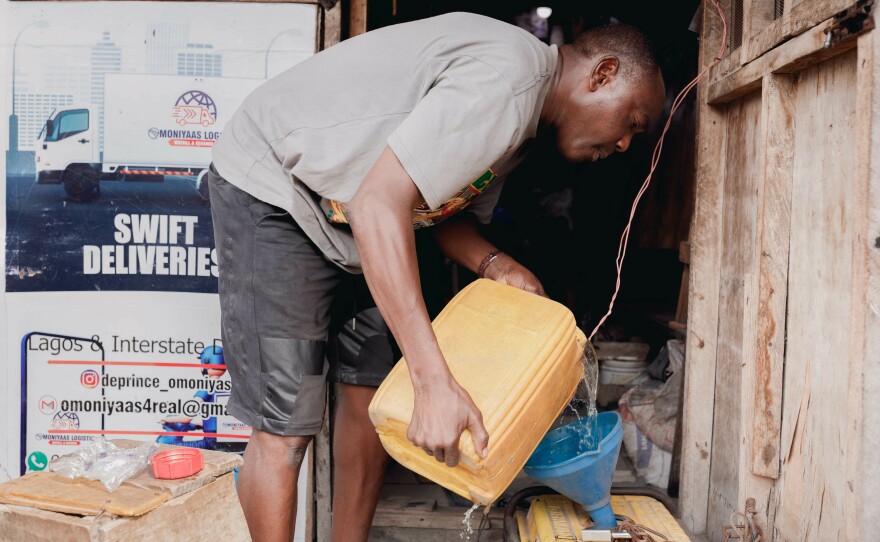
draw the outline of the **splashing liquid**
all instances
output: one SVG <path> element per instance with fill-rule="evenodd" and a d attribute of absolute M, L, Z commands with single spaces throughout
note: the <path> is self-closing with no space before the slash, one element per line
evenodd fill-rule
<path fill-rule="evenodd" d="M 574 415 L 577 420 L 584 418 L 590 419 L 584 424 L 578 424 L 578 434 L 579 440 L 577 452 L 581 453 L 596 449 L 596 443 L 594 437 L 598 434 L 594 429 L 597 412 L 596 404 L 598 381 L 598 364 L 597 357 L 592 345 L 588 343 L 585 347 L 581 360 L 584 367 L 582 379 L 568 408 Z M 561 424 L 565 424 L 567 420 L 563 419 Z M 568 415 L 563 415 L 564 419 Z"/>
<path fill-rule="evenodd" d="M 474 512 L 479 508 L 479 504 L 474 504 L 465 514 L 462 523 L 464 526 L 463 530 L 460 534 L 460 539 L 469 541 L 474 531 L 471 525 L 471 519 Z"/>
<path fill-rule="evenodd" d="M 598 382 L 598 375 L 599 369 L 597 355 L 591 343 L 587 343 L 584 349 L 584 353 L 582 357 L 582 362 L 584 366 L 584 374 L 582 378 L 582 384 L 587 396 L 587 416 L 595 416 L 597 413 L 596 405 Z"/>

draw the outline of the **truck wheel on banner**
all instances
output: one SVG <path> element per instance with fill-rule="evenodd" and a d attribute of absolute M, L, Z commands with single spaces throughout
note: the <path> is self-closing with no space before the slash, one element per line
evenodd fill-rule
<path fill-rule="evenodd" d="M 89 202 L 97 199 L 100 195 L 99 173 L 89 166 L 86 165 L 70 166 L 64 173 L 63 178 L 63 185 L 69 200 L 75 202 Z"/>
<path fill-rule="evenodd" d="M 206 203 L 210 202 L 209 192 L 209 188 L 208 183 L 206 177 L 208 169 L 204 169 L 199 172 L 196 182 L 198 192 L 203 199 L 204 199 Z"/>

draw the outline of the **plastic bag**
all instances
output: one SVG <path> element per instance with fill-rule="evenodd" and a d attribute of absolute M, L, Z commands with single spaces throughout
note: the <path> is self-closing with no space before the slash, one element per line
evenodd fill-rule
<path fill-rule="evenodd" d="M 669 364 L 666 371 L 669 375 L 664 383 L 654 380 L 642 383 L 626 392 L 620 399 L 619 408 L 622 417 L 633 420 L 641 432 L 657 446 L 665 451 L 672 452 L 680 397 L 683 385 L 683 368 L 685 360 L 685 343 L 680 340 L 669 340 L 667 344 L 669 359 Z"/>
<path fill-rule="evenodd" d="M 148 466 L 153 455 L 158 451 L 159 447 L 155 442 L 147 442 L 135 448 L 121 448 L 101 437 L 96 437 L 91 444 L 75 452 L 60 457 L 50 463 L 48 469 L 62 476 L 73 479 L 79 477 L 101 481 L 110 492 L 114 491 L 126 480 L 138 474 Z"/>
<path fill-rule="evenodd" d="M 664 489 L 668 487 L 672 456 L 671 452 L 661 449 L 642 433 L 633 420 L 622 419 L 624 449 L 638 475 L 643 478 L 649 484 Z"/>

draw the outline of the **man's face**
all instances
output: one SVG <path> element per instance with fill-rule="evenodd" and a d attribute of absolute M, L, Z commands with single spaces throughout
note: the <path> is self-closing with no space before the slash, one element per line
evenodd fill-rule
<path fill-rule="evenodd" d="M 625 79 L 618 76 L 615 68 L 603 74 L 597 70 L 577 86 L 567 102 L 558 122 L 557 144 L 562 155 L 571 162 L 595 161 L 608 156 L 614 152 L 623 152 L 627 150 L 634 135 L 645 131 L 650 123 L 662 113 L 665 94 L 662 78 L 659 73 L 651 77 L 633 77 Z"/>

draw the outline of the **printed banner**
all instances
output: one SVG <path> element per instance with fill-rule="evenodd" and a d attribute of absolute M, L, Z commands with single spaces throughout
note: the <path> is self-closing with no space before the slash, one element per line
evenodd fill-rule
<path fill-rule="evenodd" d="M 231 388 L 224 361 L 222 347 L 216 339 L 206 342 L 188 337 L 100 336 L 81 338 L 46 332 L 29 332 L 22 337 L 22 367 L 26 374 L 22 391 L 26 405 L 20 472 L 45 468 L 46 462 L 99 435 L 111 438 L 131 438 L 204 449 L 243 452 L 251 428 L 227 414 L 226 404 Z"/>
<path fill-rule="evenodd" d="M 81 2 L 69 4 L 9 4 L 13 72 L 10 78 L 13 107 L 9 119 L 10 140 L 7 155 L 7 197 L 6 292 L 123 290 L 199 292 L 217 292 L 217 263 L 206 177 L 214 142 L 245 97 L 262 82 L 314 54 L 317 9 L 314 5 L 209 3 Z"/>
<path fill-rule="evenodd" d="M 8 322 L 8 359 L 18 361 L 21 387 L 18 473 L 45 469 L 47 461 L 71 451 L 99 435 L 234 452 L 243 452 L 251 429 L 226 412 L 231 387 L 219 334 L 219 309 L 217 295 L 168 293 L 83 292 L 67 294 L 63 300 L 52 294 L 27 294 L 7 295 L 8 312 L 16 317 Z"/>
<path fill-rule="evenodd" d="M 237 452 L 245 447 L 251 429 L 226 412 L 231 386 L 222 344 L 211 209 L 204 179 L 214 143 L 243 99 L 262 82 L 315 54 L 317 6 L 298 4 L 179 2 L 10 2 L 2 5 L 6 43 L 0 45 L 9 67 L 6 92 L 10 99 L 6 156 L 6 227 L 4 299 L 6 312 L 6 433 L 0 441 L 0 476 L 12 477 L 46 468 L 51 459 L 79 448 L 99 435 Z M 305 523 L 307 468 L 300 478 L 299 524 Z"/>
<path fill-rule="evenodd" d="M 218 270 L 205 177 L 213 144 L 238 106 L 260 83 L 314 54 L 317 9 L 314 5 L 203 3 L 91 3 L 9 4 L 7 27 L 16 38 L 8 51 L 14 67 L 9 82 L 14 104 L 10 117 L 7 174 L 6 292 L 12 316 L 7 338 L 19 351 L 8 358 L 21 367 L 21 470 L 36 469 L 47 459 L 102 433 L 215 449 L 242 451 L 249 429 L 226 413 L 230 384 L 223 357 L 216 295 L 194 297 L 201 309 L 180 308 L 177 297 L 160 296 L 160 291 L 216 293 Z M 21 305 L 23 292 L 100 292 L 81 305 L 69 305 L 70 294 L 42 294 Z M 47 313 L 29 313 L 35 301 L 47 307 Z M 144 292 L 123 295 L 124 290 Z"/>
<path fill-rule="evenodd" d="M 4 464 L 9 477 L 44 469 L 53 458 L 77 449 L 102 433 L 106 438 L 151 441 L 238 453 L 244 449 L 251 430 L 226 412 L 230 383 L 220 339 L 219 299 L 217 295 L 167 292 L 71 292 L 6 294 L 7 314 L 7 350 L 10 384 L 6 415 L 14 432 L 0 441 L 8 446 Z M 302 469 L 299 484 L 297 540 L 302 540 L 306 515 L 308 469 Z"/>

